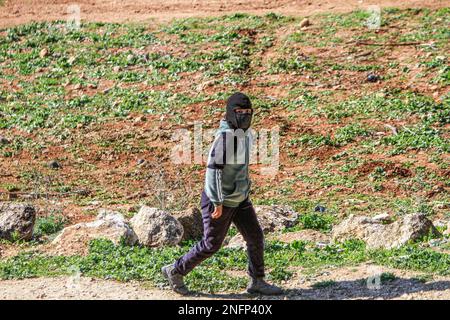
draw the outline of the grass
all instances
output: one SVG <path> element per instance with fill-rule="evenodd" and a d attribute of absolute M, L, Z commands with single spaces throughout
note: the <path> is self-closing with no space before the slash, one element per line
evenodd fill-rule
<path fill-rule="evenodd" d="M 388 272 L 383 272 L 380 277 L 381 284 L 385 284 L 393 281 L 398 278 L 392 273 Z"/>
<path fill-rule="evenodd" d="M 450 150 L 450 142 L 442 137 L 439 130 L 433 128 L 425 124 L 420 124 L 413 127 L 405 127 L 396 135 L 390 136 L 383 139 L 383 143 L 394 147 L 391 154 L 397 154 L 402 153 L 410 149 L 425 149 L 434 148 L 443 153 L 448 153 Z"/>
<path fill-rule="evenodd" d="M 175 166 L 166 158 L 175 142 L 171 140 L 171 130 L 186 126 L 201 118 L 206 129 L 214 128 L 223 111 L 224 101 L 230 93 L 239 90 L 249 93 L 255 109 L 254 125 L 256 129 L 280 126 L 280 166 L 275 189 L 273 180 L 255 174 L 251 197 L 255 204 L 290 204 L 300 213 L 298 223 L 287 231 L 311 229 L 327 232 L 344 217 L 351 213 L 368 215 L 387 211 L 396 216 L 424 211 L 431 219 L 447 214 L 448 194 L 444 192 L 430 193 L 438 184 L 448 188 L 448 167 L 446 155 L 449 151 L 450 96 L 444 90 L 450 83 L 448 64 L 449 9 L 382 9 L 381 32 L 366 29 L 367 12 L 357 11 L 341 14 L 322 14 L 311 16 L 312 26 L 304 31 L 298 26 L 302 18 L 270 14 L 259 16 L 239 13 L 220 17 L 178 19 L 159 25 L 100 23 L 83 23 L 80 30 L 64 31 L 64 21 L 33 23 L 0 30 L 0 134 L 8 139 L 8 144 L 0 143 L 0 169 L 9 175 L 0 177 L 0 191 L 32 192 L 46 181 L 44 192 L 90 190 L 90 194 L 67 197 L 77 215 L 95 214 L 95 210 L 85 208 L 95 201 L 106 207 L 118 204 L 133 207 L 142 203 L 160 205 L 160 193 L 149 176 L 158 169 L 165 172 L 168 209 L 176 209 L 198 204 L 198 193 L 203 185 L 203 165 Z M 53 257 L 27 255 L 0 262 L 1 278 L 12 278 L 68 273 L 73 264 L 89 275 L 123 280 L 144 279 L 159 285 L 164 283 L 158 268 L 186 251 L 189 247 L 158 249 L 115 247 L 103 242 L 95 242 L 88 257 Z M 396 250 L 371 252 L 356 242 L 316 249 L 308 243 L 296 242 L 290 245 L 270 241 L 267 248 L 268 277 L 280 283 L 295 276 L 295 266 L 310 269 L 359 263 L 370 260 L 384 265 L 445 275 L 449 257 L 413 245 Z M 246 259 L 242 251 L 222 250 L 188 277 L 193 288 L 211 291 L 241 288 L 246 279 L 228 276 L 224 271 L 245 270 Z M 37 221 L 35 234 L 44 239 L 61 229 L 65 223 L 62 217 L 50 215 Z M 357 46 L 348 42 L 357 40 L 380 43 L 417 41 L 425 45 L 387 48 L 380 46 Z M 55 157 L 64 165 L 60 171 L 47 170 L 48 157 Z M 136 166 L 137 159 L 145 159 L 148 164 L 163 163 L 162 168 Z M 369 71 L 381 76 L 377 83 L 366 82 Z M 143 191 L 150 195 L 129 200 L 129 195 Z M 410 174 L 392 173 L 391 167 L 410 170 Z M 327 208 L 325 213 L 313 212 L 319 202 Z M 145 116 L 146 122 L 133 122 L 139 116 Z"/>
<path fill-rule="evenodd" d="M 333 223 L 335 219 L 332 215 L 328 214 L 318 213 L 306 213 L 299 216 L 296 226 L 286 229 L 286 232 L 296 231 L 304 229 L 311 229 L 320 231 L 324 231 L 326 232 L 331 230 Z"/>
<path fill-rule="evenodd" d="M 322 289 L 334 286 L 338 282 L 331 280 L 325 280 L 313 284 L 311 287 L 315 289 Z"/>
<path fill-rule="evenodd" d="M 138 84 L 165 85 L 179 81 L 184 75 L 200 73 L 203 79 L 218 77 L 224 79 L 238 79 L 238 83 L 244 83 L 254 75 L 279 73 L 321 73 L 322 67 L 314 57 L 296 55 L 297 48 L 287 45 L 280 48 L 280 56 L 271 60 L 267 65 L 261 64 L 261 55 L 273 45 L 272 32 L 282 26 L 291 26 L 298 22 L 297 18 L 274 15 L 257 16 L 236 14 L 218 18 L 194 18 L 182 19 L 151 29 L 138 24 L 85 23 L 80 30 L 67 32 L 60 21 L 49 23 L 37 22 L 6 29 L 6 35 L 0 37 L 0 62 L 4 63 L 0 71 L 0 78 L 9 81 L 15 78 L 21 89 L 0 91 L 0 110 L 10 116 L 0 118 L 0 128 L 18 127 L 31 131 L 41 128 L 58 127 L 74 127 L 100 121 L 105 117 L 121 117 L 132 111 L 168 114 L 174 109 L 200 101 L 189 94 L 178 100 L 175 92 L 166 92 L 160 97 L 156 97 L 139 88 Z M 326 106 L 315 112 L 323 113 L 330 119 L 339 119 L 361 113 L 365 114 L 381 111 L 377 115 L 390 116 L 407 116 L 412 113 L 445 112 L 445 108 L 418 94 L 406 92 L 381 95 L 374 94 Z M 325 27 L 323 37 L 330 37 L 329 33 L 363 26 L 368 12 L 356 11 L 348 14 L 338 15 L 318 15 L 318 22 Z M 105 79 L 112 80 L 114 84 L 108 93 L 85 94 L 65 99 L 70 93 L 72 86 L 79 84 L 83 92 L 89 86 L 97 87 Z M 142 53 L 142 49 L 153 45 L 171 46 L 185 54 L 155 52 Z M 446 67 L 445 60 L 438 56 L 420 63 L 429 70 Z M 434 16 L 445 17 L 443 9 L 435 12 L 420 11 L 424 28 Z M 379 66 L 351 65 L 353 71 L 378 70 Z M 119 83 L 131 83 L 131 88 L 125 90 L 117 88 Z M 386 10 L 383 14 L 388 18 L 399 14 Z M 41 48 L 46 48 L 49 54 L 40 58 Z M 173 104 L 163 103 L 170 97 L 176 98 Z M 39 75 L 30 82 L 26 77 L 33 74 Z M 448 69 L 438 73 L 445 79 Z M 414 16 L 408 14 L 401 18 L 410 19 Z M 45 96 L 38 94 L 43 91 L 48 92 Z M 146 111 L 143 106 L 152 106 Z M 445 25 L 445 21 L 437 20 L 441 24 Z M 173 36 L 179 39 L 174 42 Z M 228 86 L 233 86 L 234 80 Z"/>
<path fill-rule="evenodd" d="M 294 146 L 299 144 L 308 146 L 313 148 L 317 148 L 322 146 L 326 146 L 341 147 L 353 142 L 358 138 L 366 137 L 370 135 L 370 131 L 359 124 L 350 124 L 343 127 L 338 128 L 335 133 L 333 138 L 329 135 L 319 135 L 307 134 L 303 135 L 299 138 L 291 139 L 289 143 Z"/>
<path fill-rule="evenodd" d="M 356 115 L 359 120 L 370 118 L 383 120 L 404 119 L 416 115 L 423 119 L 429 119 L 442 125 L 448 123 L 450 119 L 448 106 L 450 102 L 448 97 L 444 97 L 442 102 L 435 102 L 432 98 L 419 94 L 411 92 L 403 92 L 396 90 L 388 91 L 384 91 L 377 92 L 359 97 L 352 97 L 341 102 L 329 104 L 314 111 L 315 114 L 322 115 L 333 121 L 338 122 L 349 117 L 355 118 Z"/>
<path fill-rule="evenodd" d="M 105 240 L 95 240 L 91 242 L 89 254 L 85 257 L 73 256 L 69 257 L 24 253 L 0 262 L 0 279 L 18 279 L 42 276 L 68 275 L 75 269 L 80 271 L 83 275 L 122 281 L 139 280 L 149 281 L 152 285 L 160 287 L 166 284 L 160 272 L 162 266 L 171 262 L 189 249 L 191 244 L 186 242 L 183 246 L 158 249 L 154 249 L 121 245 L 116 246 Z M 448 275 L 449 255 L 432 251 L 415 245 L 392 250 L 381 250 L 373 251 L 367 250 L 361 241 L 348 241 L 341 244 L 330 245 L 322 248 L 299 245 L 299 243 L 287 244 L 276 242 L 268 242 L 265 257 L 270 279 L 277 283 L 288 280 L 295 274 L 289 267 L 302 267 L 310 270 L 347 265 L 355 265 L 369 260 L 378 264 L 397 268 L 444 275 Z M 247 282 L 246 277 L 232 276 L 223 271 L 230 270 L 245 270 L 247 262 L 246 255 L 242 250 L 232 249 L 221 249 L 217 254 L 205 261 L 186 277 L 186 282 L 192 289 L 213 292 L 235 290 L 244 288 Z M 393 275 L 387 273 L 381 276 L 383 282 L 394 280 Z M 331 281 L 314 285 L 321 288 L 331 286 Z"/>
<path fill-rule="evenodd" d="M 39 238 L 45 235 L 51 235 L 56 233 L 63 229 L 66 223 L 66 218 L 62 215 L 53 214 L 47 217 L 40 217 L 36 220 L 33 232 L 34 237 Z"/>
<path fill-rule="evenodd" d="M 294 57 L 286 59 L 284 58 L 277 59 L 271 62 L 269 68 L 269 73 L 283 73 L 296 72 L 300 71 L 309 70 L 313 71 L 318 69 L 313 62 L 303 59 L 300 57 Z"/>
<path fill-rule="evenodd" d="M 431 250 L 420 249 L 416 246 L 410 247 L 403 247 L 399 249 L 395 249 L 388 251 L 375 252 L 373 256 L 376 262 L 381 264 L 396 268 L 420 271 L 424 271 L 436 274 L 448 275 L 450 271 L 445 265 L 450 263 L 450 255 L 436 252 Z"/>

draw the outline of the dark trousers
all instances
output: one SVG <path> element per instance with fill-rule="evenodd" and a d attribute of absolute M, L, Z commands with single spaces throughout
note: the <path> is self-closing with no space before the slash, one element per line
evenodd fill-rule
<path fill-rule="evenodd" d="M 243 202 L 237 208 L 223 207 L 222 217 L 214 220 L 211 216 L 214 210 L 214 205 L 203 191 L 201 198 L 201 202 L 203 225 L 203 238 L 183 256 L 175 262 L 175 270 L 184 276 L 196 266 L 219 250 L 231 224 L 233 222 L 238 230 L 242 235 L 247 245 L 247 252 L 249 261 L 248 270 L 249 275 L 254 278 L 264 277 L 264 235 L 257 219 L 255 211 L 252 204 L 248 199 Z"/>

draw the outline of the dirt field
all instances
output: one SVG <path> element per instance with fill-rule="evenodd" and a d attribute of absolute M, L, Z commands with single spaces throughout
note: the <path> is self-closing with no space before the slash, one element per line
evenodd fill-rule
<path fill-rule="evenodd" d="M 296 0 L 298 1 L 286 0 L 279 1 L 263 0 L 246 1 L 234 0 L 227 1 L 215 0 L 211 1 L 203 0 L 162 0 L 104 0 L 100 1 L 84 0 L 24 0 L 20 1 L 6 0 L 0 10 L 0 28 L 36 21 L 66 20 L 68 16 L 67 7 L 72 4 L 79 4 L 81 11 L 81 19 L 85 21 L 118 22 L 141 22 L 157 20 L 162 21 L 170 20 L 174 18 L 198 16 L 214 16 L 237 12 L 260 14 L 271 12 L 296 16 L 307 16 L 311 14 L 325 12 L 348 12 L 360 8 L 364 8 L 370 5 L 377 5 L 381 7 L 396 7 L 401 8 L 416 7 L 439 8 L 448 5 L 448 1 L 436 0 L 422 1 L 418 0 L 400 1 L 379 0 L 375 1 L 348 1 L 342 0 L 328 1 Z"/>
<path fill-rule="evenodd" d="M 5 59 L 0 61 L 0 102 L 5 104 L 5 128 L 0 127 L 0 138 L 5 135 L 7 143 L 0 150 L 0 201 L 22 198 L 29 200 L 31 192 L 50 196 L 33 199 L 39 210 L 37 219 L 64 216 L 64 226 L 93 219 L 99 208 L 107 207 L 131 216 L 144 201 L 152 201 L 153 187 L 166 178 L 168 188 L 174 188 L 174 201 L 181 195 L 196 204 L 203 184 L 203 167 L 175 168 L 168 162 L 168 152 L 174 144 L 169 135 L 170 131 L 202 119 L 209 127 L 221 115 L 213 110 L 223 106 L 222 97 L 215 94 L 237 88 L 258 97 L 258 127 L 282 126 L 281 172 L 271 180 L 261 176 L 255 165 L 252 175 L 261 204 L 268 200 L 291 201 L 301 214 L 310 214 L 317 203 L 327 205 L 326 216 L 332 216 L 336 222 L 351 213 L 371 215 L 388 211 L 392 216 L 425 211 L 434 220 L 449 220 L 449 153 L 435 149 L 449 138 L 450 126 L 444 118 L 444 98 L 450 91 L 446 74 L 448 47 L 443 30 L 445 16 L 428 23 L 421 12 L 391 13 L 381 30 L 366 32 L 354 16 L 342 22 L 313 16 L 311 26 L 301 29 L 298 22 L 279 22 L 281 27 L 275 27 L 276 17 L 264 28 L 243 25 L 235 32 L 222 32 L 241 18 L 225 23 L 215 21 L 218 30 L 201 29 L 202 25 L 169 25 L 161 32 L 157 23 L 184 17 L 210 17 L 239 12 L 255 14 L 275 13 L 302 17 L 320 13 L 339 13 L 362 9 L 374 4 L 384 7 L 434 9 L 449 6 L 449 1 L 342 1 L 272 1 L 266 0 L 242 1 L 46 0 L 0 0 L 0 36 L 8 33 L 1 29 L 30 22 L 68 19 L 67 7 L 74 3 L 80 5 L 82 20 L 92 22 L 146 22 L 146 32 L 127 26 L 89 26 L 82 30 L 85 41 L 78 41 L 64 35 L 59 38 L 46 37 L 47 30 L 42 26 L 13 32 L 19 40 L 5 50 Z M 377 290 L 367 290 L 367 265 L 330 269 L 312 276 L 299 272 L 285 284 L 287 294 L 276 299 L 450 299 L 450 277 L 435 276 L 418 280 L 419 273 L 382 267 L 393 276 Z M 82 277 L 51 277 L 0 281 L 0 299 L 178 299 L 182 297 L 140 282 L 120 282 Z M 408 130 L 435 113 L 442 125 L 419 136 L 432 146 L 414 144 L 414 131 Z M 131 112 L 126 117 L 105 112 L 105 119 L 96 118 L 98 110 L 116 104 L 130 103 Z M 215 295 L 199 294 L 188 298 L 211 299 L 249 299 L 249 295 L 223 292 Z M 21 246 L 0 243 L 0 259 L 8 259 L 23 251 Z M 406 146 L 402 152 L 389 154 L 391 146 L 383 141 L 391 137 L 406 137 L 393 141 Z M 150 166 L 161 159 L 167 171 L 165 176 L 148 174 L 161 168 Z M 156 108 L 168 102 L 169 108 L 179 107 L 182 112 L 169 115 Z M 368 71 L 381 75 L 381 81 L 367 82 Z M 63 164 L 56 171 L 48 165 L 54 158 Z M 164 41 L 151 43 L 148 32 L 153 32 Z M 105 49 L 94 48 L 94 43 L 104 36 Z M 248 65 L 240 65 L 244 51 L 250 56 Z M 187 69 L 168 77 L 170 67 Z M 49 111 L 48 119 L 40 121 L 40 109 Z M 60 100 L 67 109 L 38 108 L 42 106 L 59 106 Z M 220 64 L 226 66 L 216 73 L 205 73 Z M 115 37 L 108 38 L 107 28 L 116 28 Z M 296 58 L 289 64 L 283 64 L 286 54 Z M 214 40 L 201 38 L 210 33 L 220 35 Z M 354 108 L 348 116 L 338 107 Z M 85 104 L 99 109 L 82 110 Z M 434 140 L 426 141 L 427 134 L 434 134 Z M 40 41 L 32 54 L 28 49 Z M 420 98 L 424 105 L 409 101 Z M 155 107 L 156 113 L 142 111 Z M 384 101 L 398 101 L 386 106 Z M 351 102 L 335 106 L 335 102 Z"/>
<path fill-rule="evenodd" d="M 382 268 L 384 272 L 388 271 L 396 277 L 381 284 L 380 289 L 369 289 L 367 285 L 367 266 L 363 266 L 330 270 L 315 278 L 301 277 L 290 280 L 288 285 L 284 285 L 285 294 L 277 297 L 262 297 L 264 299 L 302 300 L 317 299 L 390 299 L 412 300 L 429 299 L 450 299 L 450 277 L 436 277 L 426 282 L 417 280 L 414 273 L 391 269 Z M 243 293 L 234 293 L 226 292 L 214 294 L 206 294 L 195 292 L 191 295 L 184 297 L 167 290 L 155 289 L 141 282 L 131 282 L 127 283 L 74 276 L 73 277 L 39 278 L 20 280 L 0 281 L 0 299 L 31 299 L 35 300 L 56 299 L 117 299 L 150 300 L 203 299 L 260 299 L 261 297 L 253 296 Z"/>

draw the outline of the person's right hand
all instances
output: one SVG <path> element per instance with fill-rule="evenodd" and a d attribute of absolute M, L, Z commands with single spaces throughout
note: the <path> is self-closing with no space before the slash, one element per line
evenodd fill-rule
<path fill-rule="evenodd" d="M 213 213 L 212 212 L 212 217 L 213 219 L 217 219 L 221 217 L 223 209 L 223 207 L 221 204 L 220 206 L 216 206 Z"/>

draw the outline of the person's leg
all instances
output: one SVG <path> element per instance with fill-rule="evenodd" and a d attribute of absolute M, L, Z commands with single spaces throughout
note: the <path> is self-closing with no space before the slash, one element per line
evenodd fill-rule
<path fill-rule="evenodd" d="M 223 212 L 221 217 L 217 219 L 213 219 L 211 216 L 214 210 L 214 206 L 203 191 L 201 200 L 203 227 L 203 238 L 187 253 L 176 261 L 174 265 L 176 272 L 182 275 L 186 275 L 188 273 L 196 266 L 219 250 L 230 226 L 233 215 L 236 211 L 236 208 L 223 207 Z"/>
<path fill-rule="evenodd" d="M 238 230 L 242 235 L 247 245 L 247 252 L 249 261 L 248 270 L 249 276 L 253 278 L 262 278 L 265 276 L 264 267 L 264 235 L 261 227 L 257 219 L 255 211 L 251 202 L 249 200 L 242 202 L 233 218 L 233 222 Z"/>
<path fill-rule="evenodd" d="M 263 231 L 259 223 L 254 209 L 252 204 L 248 199 L 240 205 L 233 218 L 233 222 L 243 237 L 246 242 L 249 262 L 248 271 L 251 281 L 246 290 L 250 293 L 269 295 L 275 295 L 282 294 L 283 290 L 277 286 L 271 285 L 264 280 L 265 273 L 264 270 L 264 236 Z"/>

